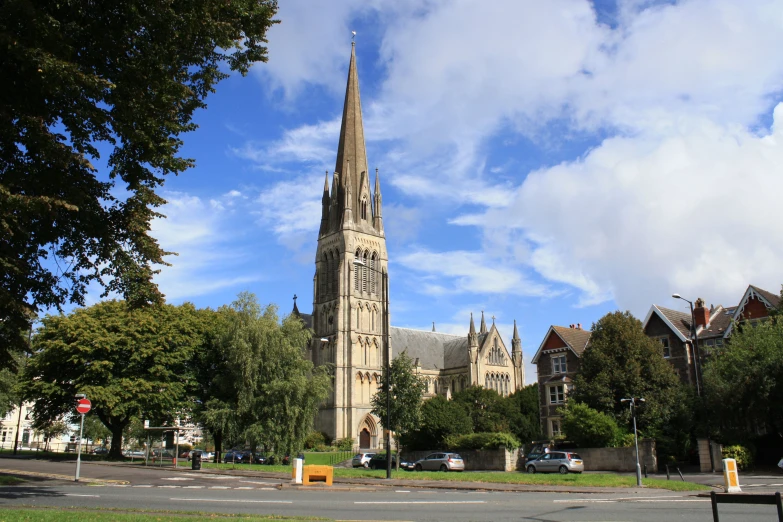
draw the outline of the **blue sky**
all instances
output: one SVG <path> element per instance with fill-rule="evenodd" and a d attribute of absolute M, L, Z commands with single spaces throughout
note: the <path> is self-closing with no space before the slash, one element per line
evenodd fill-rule
<path fill-rule="evenodd" d="M 295 293 L 302 311 L 309 312 L 324 171 L 333 171 L 352 33 L 355 29 L 369 168 L 380 168 L 390 269 L 391 312 L 393 325 L 466 334 L 470 312 L 494 317 L 510 349 L 511 323 L 516 318 L 522 338 L 528 383 L 536 380 L 530 361 L 550 325 L 590 324 L 611 310 L 626 309 L 643 319 L 652 303 L 682 310 L 671 294 L 733 306 L 750 282 L 775 292 L 780 288 L 783 241 L 779 201 L 783 186 L 783 78 L 783 12 L 778 1 L 693 0 L 680 2 L 626 1 L 593 3 L 580 0 L 407 1 L 355 0 L 335 1 L 285 0 L 280 3 L 279 24 L 269 32 L 269 63 L 256 65 L 247 77 L 235 75 L 222 83 L 196 118 L 199 129 L 185 137 L 184 155 L 195 158 L 198 166 L 165 184 L 166 218 L 152 225 L 164 248 L 179 253 L 156 279 L 170 302 L 219 307 L 246 289 L 288 314 Z"/>

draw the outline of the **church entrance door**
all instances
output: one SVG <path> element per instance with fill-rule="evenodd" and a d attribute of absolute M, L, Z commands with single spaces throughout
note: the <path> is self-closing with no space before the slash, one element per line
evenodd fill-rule
<path fill-rule="evenodd" d="M 370 449 L 370 434 L 367 428 L 365 428 L 360 432 L 359 439 L 359 443 L 360 449 Z"/>

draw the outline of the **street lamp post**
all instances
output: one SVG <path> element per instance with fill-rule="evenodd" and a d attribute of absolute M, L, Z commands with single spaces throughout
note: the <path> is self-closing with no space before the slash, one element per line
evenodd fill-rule
<path fill-rule="evenodd" d="M 635 444 L 636 466 L 637 486 L 642 487 L 641 474 L 641 469 L 639 460 L 638 437 L 635 411 L 637 402 L 645 402 L 645 398 L 639 398 L 634 397 L 621 399 L 621 403 L 629 402 L 633 421 Z"/>
<path fill-rule="evenodd" d="M 355 258 L 353 263 L 371 271 L 381 274 L 382 306 L 383 314 L 382 339 L 384 354 L 384 368 L 385 378 L 386 400 L 385 444 L 386 446 L 386 478 L 390 480 L 392 476 L 391 431 L 391 391 L 390 368 L 389 335 L 389 308 L 388 285 L 388 273 L 384 270 L 379 270 L 367 266 L 362 260 Z"/>
<path fill-rule="evenodd" d="M 674 293 L 671 297 L 688 302 L 691 315 L 691 327 L 692 335 L 691 339 L 693 344 L 695 365 L 697 396 L 701 397 L 703 405 L 702 406 L 705 413 L 707 412 L 706 403 L 706 397 L 704 397 L 702 389 L 703 381 L 701 353 L 698 341 L 698 335 L 693 304 L 690 300 L 683 298 L 680 294 Z M 708 428 L 707 440 L 711 471 L 714 472 L 715 468 L 710 434 Z"/>

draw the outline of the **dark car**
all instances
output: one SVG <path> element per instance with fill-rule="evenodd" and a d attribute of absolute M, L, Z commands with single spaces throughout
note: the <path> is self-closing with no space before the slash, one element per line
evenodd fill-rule
<path fill-rule="evenodd" d="M 263 454 L 254 454 L 253 457 L 253 462 L 256 464 L 265 464 L 267 461 L 267 457 Z"/>
<path fill-rule="evenodd" d="M 252 460 L 252 453 L 247 451 L 241 450 L 230 450 L 226 452 L 223 458 L 223 463 L 234 463 L 238 464 L 243 463 L 250 463 Z"/>
<path fill-rule="evenodd" d="M 95 447 L 91 452 L 92 454 L 101 455 L 108 455 L 109 451 L 107 448 L 103 447 Z"/>
<path fill-rule="evenodd" d="M 385 453 L 378 453 L 373 455 L 368 462 L 368 467 L 375 470 L 386 469 L 387 465 L 387 458 Z M 411 470 L 413 469 L 413 463 L 409 462 L 405 459 L 401 459 L 400 462 L 400 469 Z M 396 469 L 396 455 L 392 455 L 392 468 Z"/>

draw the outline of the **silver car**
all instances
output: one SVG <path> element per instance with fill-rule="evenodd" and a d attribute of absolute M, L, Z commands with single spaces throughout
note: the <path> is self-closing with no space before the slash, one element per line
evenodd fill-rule
<path fill-rule="evenodd" d="M 566 474 L 570 472 L 581 473 L 584 471 L 584 464 L 582 459 L 578 454 L 570 452 L 560 452 L 556 451 L 547 453 L 536 459 L 527 463 L 526 469 L 528 473 L 545 472 L 558 472 L 561 474 Z"/>
<path fill-rule="evenodd" d="M 417 461 L 414 465 L 415 471 L 429 470 L 434 471 L 464 471 L 465 467 L 462 457 L 458 454 L 454 453 L 433 453 L 424 458 Z"/>
<path fill-rule="evenodd" d="M 356 468 L 357 467 L 361 467 L 368 468 L 370 460 L 376 453 L 359 453 L 354 456 L 352 460 L 352 467 Z"/>

